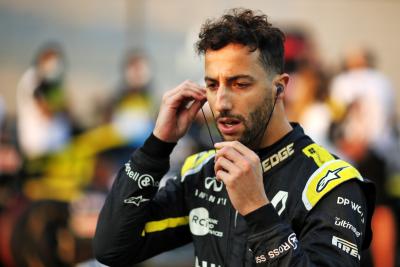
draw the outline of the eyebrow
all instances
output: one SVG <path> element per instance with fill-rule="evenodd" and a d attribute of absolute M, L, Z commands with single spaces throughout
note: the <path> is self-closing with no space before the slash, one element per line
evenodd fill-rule
<path fill-rule="evenodd" d="M 247 79 L 251 81 L 252 82 L 256 81 L 255 80 L 252 76 L 248 75 L 234 75 L 236 76 L 228 77 L 227 81 L 230 83 L 230 82 L 240 79 Z M 216 82 L 217 80 L 213 78 L 207 76 L 203 79 L 206 81 Z"/>

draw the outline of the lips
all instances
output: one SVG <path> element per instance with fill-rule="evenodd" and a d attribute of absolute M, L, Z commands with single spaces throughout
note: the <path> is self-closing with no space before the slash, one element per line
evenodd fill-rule
<path fill-rule="evenodd" d="M 231 118 L 225 117 L 217 120 L 218 127 L 222 134 L 227 135 L 234 135 L 238 133 L 240 129 L 242 124 L 241 120 L 235 118 Z"/>

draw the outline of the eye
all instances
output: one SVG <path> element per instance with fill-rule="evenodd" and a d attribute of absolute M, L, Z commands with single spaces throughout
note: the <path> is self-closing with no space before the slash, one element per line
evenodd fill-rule
<path fill-rule="evenodd" d="M 237 82 L 236 84 L 235 82 L 235 87 L 242 89 L 248 88 L 250 85 L 250 83 L 242 82 Z"/>
<path fill-rule="evenodd" d="M 207 89 L 212 90 L 216 90 L 218 87 L 217 83 L 207 83 L 206 86 Z"/>

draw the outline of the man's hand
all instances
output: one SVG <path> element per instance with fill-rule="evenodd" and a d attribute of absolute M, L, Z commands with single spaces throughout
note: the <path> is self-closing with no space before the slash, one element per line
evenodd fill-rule
<path fill-rule="evenodd" d="M 235 209 L 243 216 L 269 203 L 269 201 L 265 193 L 261 166 L 259 157 L 251 150 L 236 140 L 231 142 L 223 142 L 215 144 L 215 148 L 218 149 L 216 154 L 215 171 L 217 179 L 223 181 L 226 187 L 230 199 Z"/>
<path fill-rule="evenodd" d="M 197 113 L 205 102 L 206 100 L 206 92 L 204 88 L 190 81 L 185 81 L 177 87 L 171 90 L 166 92 L 163 96 L 162 102 L 153 133 L 156 137 L 166 142 L 177 142 L 187 131 Z M 195 101 L 192 104 L 191 101 Z"/>

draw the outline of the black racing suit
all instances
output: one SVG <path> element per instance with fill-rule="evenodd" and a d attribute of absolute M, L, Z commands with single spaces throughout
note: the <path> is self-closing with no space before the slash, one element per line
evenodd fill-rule
<path fill-rule="evenodd" d="M 271 146 L 257 151 L 264 171 L 264 187 L 270 203 L 242 217 L 233 207 L 223 183 L 216 180 L 214 170 L 214 151 L 203 152 L 189 157 L 184 164 L 180 175 L 167 181 L 165 186 L 158 190 L 158 182 L 169 169 L 169 157 L 174 145 L 160 141 L 151 135 L 142 147 L 134 152 L 130 160 L 120 171 L 107 198 L 99 218 L 94 243 L 95 255 L 100 262 L 112 266 L 129 266 L 165 251 L 193 242 L 195 250 L 195 267 L 241 266 L 359 266 L 361 250 L 369 246 L 372 235 L 370 225 L 375 196 L 374 186 L 360 175 L 356 169 L 346 162 L 336 158 L 309 138 L 298 124 L 292 124 L 293 130 Z"/>

